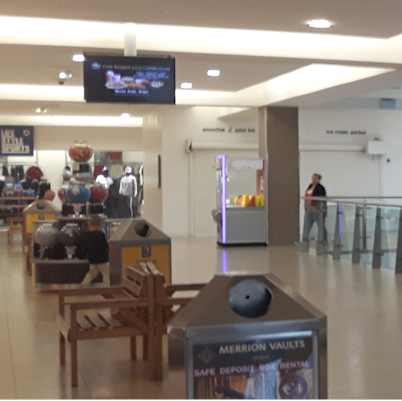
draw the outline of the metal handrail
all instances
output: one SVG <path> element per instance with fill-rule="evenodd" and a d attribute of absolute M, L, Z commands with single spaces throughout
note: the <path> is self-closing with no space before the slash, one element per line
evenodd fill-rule
<path fill-rule="evenodd" d="M 301 196 L 300 199 L 304 200 L 308 200 L 324 202 L 329 202 L 345 204 L 359 205 L 370 206 L 385 207 L 383 206 L 389 207 L 402 208 L 402 204 L 388 204 L 373 202 L 367 202 L 351 201 L 353 200 L 346 201 L 342 199 L 339 197 L 336 198 L 332 197 L 309 197 Z M 384 199 L 402 199 L 402 197 L 381 197 Z M 346 199 L 355 199 L 358 197 L 349 197 Z M 372 199 L 380 199 L 380 197 L 372 197 Z M 364 197 L 363 199 L 368 199 L 368 197 Z"/>

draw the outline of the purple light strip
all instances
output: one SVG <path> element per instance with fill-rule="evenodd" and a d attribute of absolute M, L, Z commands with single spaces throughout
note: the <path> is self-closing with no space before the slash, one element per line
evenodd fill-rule
<path fill-rule="evenodd" d="M 221 221 L 222 226 L 221 229 L 222 243 L 226 243 L 227 239 L 227 229 L 226 224 L 227 220 L 226 203 L 226 155 L 220 155 L 216 157 L 220 159 L 221 159 Z"/>
<path fill-rule="evenodd" d="M 227 254 L 226 249 L 222 249 L 221 261 L 222 265 L 222 273 L 227 273 L 228 271 L 228 265 Z"/>

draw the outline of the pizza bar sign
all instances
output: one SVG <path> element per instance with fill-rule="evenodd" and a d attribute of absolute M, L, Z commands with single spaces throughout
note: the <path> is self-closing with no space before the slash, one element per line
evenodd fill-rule
<path fill-rule="evenodd" d="M 0 156 L 33 156 L 34 135 L 34 131 L 32 126 L 0 126 Z"/>

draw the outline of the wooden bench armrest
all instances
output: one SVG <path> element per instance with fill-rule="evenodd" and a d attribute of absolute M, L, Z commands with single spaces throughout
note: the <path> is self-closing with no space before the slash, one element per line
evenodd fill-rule
<path fill-rule="evenodd" d="M 185 297 L 179 298 L 167 298 L 163 299 L 160 301 L 161 305 L 166 306 L 185 305 L 193 299 L 195 298 L 193 297 Z"/>
<path fill-rule="evenodd" d="M 64 303 L 64 306 L 69 306 L 72 312 L 73 311 L 89 309 L 101 309 L 118 308 L 129 307 L 127 308 L 144 307 L 150 306 L 147 300 L 106 300 L 104 301 L 86 301 L 68 302 Z"/>
<path fill-rule="evenodd" d="M 167 294 L 171 296 L 174 292 L 179 291 L 198 291 L 202 289 L 205 285 L 206 284 L 167 284 L 165 286 Z"/>
<path fill-rule="evenodd" d="M 106 295 L 119 293 L 123 291 L 124 287 L 120 286 L 102 287 L 87 287 L 76 286 L 69 288 L 63 288 L 55 289 L 50 287 L 48 288 L 41 289 L 41 292 L 48 294 L 53 294 L 58 295 L 64 297 L 71 296 L 94 295 L 101 295 L 106 294 Z"/>

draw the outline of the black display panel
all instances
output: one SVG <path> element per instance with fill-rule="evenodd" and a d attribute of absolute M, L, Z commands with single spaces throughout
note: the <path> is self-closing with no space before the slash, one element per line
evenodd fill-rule
<path fill-rule="evenodd" d="M 84 94 L 86 102 L 107 102 L 111 103 L 115 102 L 144 104 L 175 104 L 175 59 L 171 58 L 158 58 L 123 56 L 85 55 L 84 68 Z"/>

